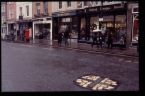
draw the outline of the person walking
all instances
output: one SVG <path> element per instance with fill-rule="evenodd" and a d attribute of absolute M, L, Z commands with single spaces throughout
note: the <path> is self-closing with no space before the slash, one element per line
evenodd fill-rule
<path fill-rule="evenodd" d="M 94 44 L 98 43 L 97 42 L 97 33 L 94 33 L 92 38 L 93 40 L 92 44 L 91 45 L 93 49 Z"/>
<path fill-rule="evenodd" d="M 113 35 L 111 31 L 108 35 L 108 40 L 107 41 L 108 45 L 108 49 L 111 48 L 112 48 L 113 44 Z"/>
<path fill-rule="evenodd" d="M 61 46 L 62 40 L 62 32 L 59 32 L 58 35 L 58 45 Z"/>
<path fill-rule="evenodd" d="M 25 32 L 25 41 L 28 42 L 29 42 L 29 30 L 27 26 L 26 25 Z"/>
<path fill-rule="evenodd" d="M 98 34 L 98 44 L 99 48 L 102 48 L 102 41 L 103 43 L 102 38 L 102 33 L 100 31 Z"/>
<path fill-rule="evenodd" d="M 65 46 L 69 45 L 68 44 L 69 34 L 69 27 L 67 27 L 64 33 L 64 38 Z"/>

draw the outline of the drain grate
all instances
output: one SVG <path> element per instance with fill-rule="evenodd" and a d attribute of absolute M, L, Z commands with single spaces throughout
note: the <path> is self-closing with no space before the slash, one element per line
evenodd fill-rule
<path fill-rule="evenodd" d="M 118 84 L 117 83 L 117 82 L 112 80 L 108 78 L 103 78 L 99 76 L 91 75 L 85 75 L 87 76 L 83 76 L 79 78 L 75 81 L 75 84 L 81 87 L 93 90 L 94 91 L 106 91 L 109 90 L 107 91 L 115 89 Z"/>

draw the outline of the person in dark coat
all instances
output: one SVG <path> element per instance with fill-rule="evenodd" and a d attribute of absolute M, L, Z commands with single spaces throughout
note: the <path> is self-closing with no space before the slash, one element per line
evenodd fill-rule
<path fill-rule="evenodd" d="M 101 32 L 99 34 L 99 47 L 101 47 L 102 48 L 103 36 Z"/>
<path fill-rule="evenodd" d="M 58 34 L 58 45 L 61 46 L 62 40 L 62 33 L 60 31 Z"/>
<path fill-rule="evenodd" d="M 29 34 L 29 30 L 27 26 L 26 25 L 25 31 L 25 35 L 24 33 L 25 37 L 25 41 L 28 42 L 29 42 L 30 38 Z"/>
<path fill-rule="evenodd" d="M 112 48 L 113 44 L 113 35 L 111 31 L 108 35 L 108 41 L 107 39 L 108 47 L 108 48 Z"/>
<path fill-rule="evenodd" d="M 69 33 L 69 28 L 68 26 L 64 33 L 64 38 L 65 46 L 68 45 Z"/>
<path fill-rule="evenodd" d="M 92 36 L 93 41 L 91 45 L 92 47 L 93 49 L 93 47 L 97 42 L 97 33 L 94 33 L 93 38 Z"/>

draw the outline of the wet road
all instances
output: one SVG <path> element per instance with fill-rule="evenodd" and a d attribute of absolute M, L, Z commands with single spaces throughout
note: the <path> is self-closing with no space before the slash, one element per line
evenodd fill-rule
<path fill-rule="evenodd" d="M 127 58 L 115 57 L 106 55 L 102 55 L 86 53 L 72 50 L 64 50 L 64 49 L 40 47 L 35 45 L 31 46 L 32 45 L 27 45 L 14 43 L 10 43 L 2 42 L 1 48 L 2 54 L 2 92 L 13 91 L 66 91 L 91 91 L 91 90 L 79 87 L 80 86 L 75 85 L 74 81 L 78 78 L 84 75 L 89 74 L 94 74 L 102 77 L 106 77 L 116 81 L 118 82 L 118 86 L 117 87 L 114 91 L 138 91 L 139 89 L 139 71 L 138 60 L 136 59 Z"/>

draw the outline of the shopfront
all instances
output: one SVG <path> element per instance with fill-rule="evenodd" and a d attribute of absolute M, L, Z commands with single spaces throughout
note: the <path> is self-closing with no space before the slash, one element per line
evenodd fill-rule
<path fill-rule="evenodd" d="M 79 19 L 77 16 L 76 10 L 74 11 L 60 12 L 56 12 L 52 14 L 53 19 L 52 17 L 53 23 L 53 33 L 52 31 L 53 35 L 53 40 L 57 39 L 59 37 L 57 37 L 59 32 L 65 32 L 65 31 L 68 27 L 69 31 L 69 33 L 71 37 L 71 41 L 77 42 L 78 38 L 78 32 L 79 34 L 78 30 L 79 28 L 78 23 L 79 23 L 78 19 Z"/>
<path fill-rule="evenodd" d="M 17 39 L 20 39 L 21 35 L 24 34 L 24 29 L 25 31 L 26 25 L 29 29 L 30 35 L 30 39 L 31 39 L 33 34 L 32 31 L 32 21 L 30 20 L 19 20 L 18 22 L 17 20 L 16 29 L 17 34 L 16 35 Z"/>
<path fill-rule="evenodd" d="M 46 18 L 41 18 L 33 20 L 33 40 L 36 39 L 40 39 L 40 38 L 41 36 L 39 35 L 43 35 L 43 37 L 41 39 L 52 40 L 52 21 L 50 17 Z"/>
<path fill-rule="evenodd" d="M 105 6 L 104 8 L 104 5 L 101 11 L 100 8 L 101 10 L 100 6 L 98 7 L 86 8 L 85 11 L 85 16 L 83 17 L 81 17 L 80 32 L 80 36 L 79 41 L 80 43 L 83 42 L 89 43 L 92 42 L 93 29 L 97 29 L 97 27 L 99 31 L 100 29 L 104 35 L 107 29 L 108 30 L 109 30 L 113 32 L 113 39 L 114 43 L 119 42 L 120 39 L 122 35 L 126 35 L 127 29 L 126 22 L 127 24 L 127 17 L 126 19 L 127 13 L 127 9 L 126 5 L 121 6 L 117 7 L 115 6 L 117 5 L 108 5 L 110 6 Z M 101 13 L 102 20 L 100 20 L 100 15 Z"/>
<path fill-rule="evenodd" d="M 97 28 L 103 32 L 104 34 L 108 29 L 113 32 L 113 36 L 114 40 L 112 41 L 116 42 L 120 42 L 119 41 L 122 35 L 126 35 L 127 29 L 126 22 L 127 24 L 127 17 L 126 19 L 127 13 L 127 8 L 126 4 L 123 5 L 111 5 L 103 6 L 102 11 L 100 6 L 94 7 L 89 7 L 84 9 L 74 10 L 76 11 L 67 12 L 61 13 L 63 12 L 57 12 L 53 13 L 53 33 L 53 39 L 57 39 L 57 35 L 60 29 L 62 29 L 66 27 L 64 26 L 69 26 L 70 30 L 71 35 L 72 33 L 72 38 L 73 38 L 77 39 L 78 43 L 91 43 L 92 41 L 92 27 L 96 29 Z M 100 13 L 103 19 L 104 20 L 100 20 Z"/>

